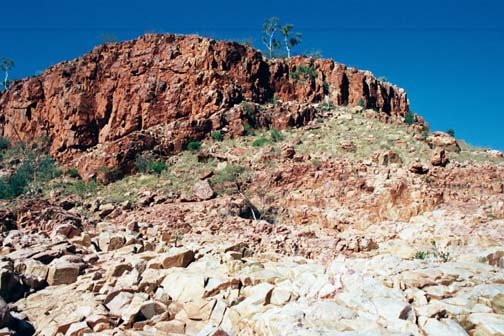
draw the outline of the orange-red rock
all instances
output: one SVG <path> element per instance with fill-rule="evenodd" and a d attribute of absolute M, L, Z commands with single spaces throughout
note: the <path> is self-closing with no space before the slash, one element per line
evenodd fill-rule
<path fill-rule="evenodd" d="M 85 178 L 111 170 L 130 171 L 136 154 L 144 150 L 151 150 L 163 154 L 179 151 L 191 140 L 204 138 L 212 129 L 224 129 L 231 136 L 243 134 L 246 121 L 261 127 L 272 125 L 277 128 L 302 125 L 314 118 L 316 110 L 309 104 L 330 101 L 335 105 L 364 103 L 368 108 L 376 108 L 386 117 L 400 121 L 409 107 L 405 91 L 375 79 L 371 73 L 357 70 L 332 61 L 300 57 L 268 61 L 256 50 L 236 43 L 220 42 L 196 36 L 157 35 L 149 34 L 135 40 L 98 46 L 89 53 L 75 60 L 60 63 L 48 69 L 40 75 L 15 82 L 8 91 L 0 95 L 0 135 L 16 140 L 31 141 L 42 137 L 51 140 L 50 153 L 64 165 L 76 167 Z M 296 79 L 292 74 L 299 71 L 299 66 L 310 66 L 315 76 Z M 281 103 L 264 108 L 257 106 L 276 99 Z M 251 102 L 250 106 L 238 105 L 244 101 Z"/>

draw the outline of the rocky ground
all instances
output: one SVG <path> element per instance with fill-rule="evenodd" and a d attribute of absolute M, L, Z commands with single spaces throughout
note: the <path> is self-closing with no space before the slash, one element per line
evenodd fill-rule
<path fill-rule="evenodd" d="M 0 94 L 0 199 L 0 305 L 0 335 L 351 335 L 504 336 L 504 155 L 499 151 L 475 148 L 443 132 L 430 132 L 426 121 L 410 111 L 405 91 L 373 75 L 332 61 L 305 57 L 268 60 L 250 47 L 193 36 L 150 34 L 131 41 L 102 45 L 83 57 L 55 65 L 37 76 L 17 81 Z"/>
<path fill-rule="evenodd" d="M 185 152 L 170 160 L 168 170 L 160 175 L 135 175 L 108 185 L 74 192 L 80 180 L 64 176 L 47 184 L 41 195 L 7 204 L 0 213 L 3 226 L 0 296 L 4 299 L 1 318 L 2 334 L 81 335 L 504 335 L 504 206 L 502 188 L 503 170 L 498 153 L 460 147 L 454 139 L 438 134 L 443 143 L 434 138 L 415 141 L 415 131 L 406 127 L 381 124 L 355 110 L 341 108 L 302 129 L 286 131 L 279 142 L 269 141 L 265 146 L 253 147 L 250 143 L 269 134 L 258 129 L 256 135 L 225 142 L 208 140 L 198 153 Z M 244 168 L 230 180 L 222 172 L 238 166 Z M 382 147 L 392 139 L 395 151 Z M 365 143 L 367 138 L 374 138 L 375 145 Z M 360 138 L 349 136 L 354 132 L 361 134 Z"/>
<path fill-rule="evenodd" d="M 370 236 L 365 232 L 348 233 L 348 246 L 352 251 L 317 262 L 298 255 L 287 256 L 276 252 L 254 252 L 255 248 L 239 236 L 214 237 L 203 234 L 187 237 L 173 236 L 172 232 L 147 224 L 124 227 L 101 221 L 94 230 L 81 233 L 72 225 L 64 224 L 55 227 L 52 235 L 24 234 L 12 229 L 3 240 L 2 279 L 2 296 L 11 303 L 3 308 L 2 323 L 22 336 L 29 320 L 40 335 L 157 335 L 176 334 L 199 335 L 469 335 L 500 335 L 504 333 L 504 280 L 502 239 L 504 232 L 502 220 L 494 220 L 481 224 L 479 214 L 469 215 L 443 208 L 414 218 L 409 222 L 382 223 L 369 227 Z M 310 241 L 314 245 L 329 238 L 319 229 Z M 286 239 L 282 232 L 273 232 L 270 238 L 273 243 Z"/>

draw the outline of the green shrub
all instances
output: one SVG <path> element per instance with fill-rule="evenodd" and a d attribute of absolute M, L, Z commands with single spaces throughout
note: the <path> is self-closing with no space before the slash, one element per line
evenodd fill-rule
<path fill-rule="evenodd" d="M 159 174 L 168 168 L 165 161 L 160 159 L 161 160 L 153 160 L 151 155 L 137 155 L 135 162 L 135 166 L 136 166 L 138 172 L 144 173 L 150 173 Z"/>
<path fill-rule="evenodd" d="M 255 147 L 261 147 L 270 142 L 269 141 L 269 140 L 265 138 L 261 137 L 253 141 L 252 146 Z"/>
<path fill-rule="evenodd" d="M 411 125 L 415 123 L 416 122 L 414 113 L 412 111 L 408 110 L 405 115 L 404 119 L 404 123 L 408 124 L 406 125 Z"/>
<path fill-rule="evenodd" d="M 417 251 L 415 255 L 415 259 L 418 259 L 423 260 L 427 259 L 430 254 L 429 252 L 421 251 Z"/>
<path fill-rule="evenodd" d="M 284 138 L 282 134 L 279 130 L 275 129 L 271 129 L 273 130 L 270 130 L 270 136 L 272 141 L 275 142 L 281 142 Z"/>
<path fill-rule="evenodd" d="M 223 139 L 222 131 L 220 130 L 218 130 L 211 133 L 211 138 L 215 141 L 222 141 Z"/>
<path fill-rule="evenodd" d="M 35 178 L 40 181 L 48 181 L 53 179 L 61 175 L 61 173 L 55 162 L 51 157 L 47 156 L 43 156 L 38 163 L 38 166 L 35 168 L 36 174 Z"/>
<path fill-rule="evenodd" d="M 0 182 L 0 198 L 14 198 L 26 192 L 29 185 L 48 181 L 60 175 L 60 172 L 57 167 L 55 162 L 51 157 L 35 152 L 26 152 L 22 162 L 15 172 L 6 179 Z"/>
<path fill-rule="evenodd" d="M 243 126 L 244 128 L 245 135 L 250 136 L 251 136 L 255 134 L 254 128 L 247 122 L 245 122 Z"/>
<path fill-rule="evenodd" d="M 2 180 L 0 180 L 0 199 L 5 199 L 10 198 L 10 196 L 9 192 L 10 192 L 8 183 L 6 181 Z"/>
<path fill-rule="evenodd" d="M 10 198 L 14 198 L 24 193 L 30 181 L 28 177 L 23 172 L 17 171 L 15 173 L 9 176 L 7 180 L 0 183 L 0 198 L 5 199 Z"/>
<path fill-rule="evenodd" d="M 367 107 L 366 106 L 365 100 L 363 98 L 359 98 L 358 102 L 358 106 L 362 107 L 363 108 Z"/>
<path fill-rule="evenodd" d="M 5 150 L 9 148 L 10 144 L 10 140 L 4 137 L 0 136 L 0 150 Z"/>
<path fill-rule="evenodd" d="M 450 253 L 447 252 L 438 247 L 435 241 L 431 242 L 433 248 L 433 252 L 421 251 L 417 251 L 415 255 L 415 259 L 419 259 L 423 260 L 428 258 L 431 257 L 437 258 L 442 261 L 446 262 L 450 261 Z"/>
<path fill-rule="evenodd" d="M 157 174 L 160 174 L 167 169 L 167 166 L 164 160 L 157 160 L 150 163 L 148 168 L 149 172 Z"/>
<path fill-rule="evenodd" d="M 187 149 L 191 151 L 199 151 L 201 147 L 201 142 L 199 141 L 192 141 L 187 144 Z"/>
<path fill-rule="evenodd" d="M 140 154 L 137 154 L 135 161 L 135 166 L 138 172 L 143 173 L 147 173 L 149 168 L 149 166 L 151 159 L 149 156 L 145 156 Z"/>
<path fill-rule="evenodd" d="M 453 137 L 455 136 L 455 131 L 452 129 L 448 129 L 446 132 L 447 134 Z"/>
<path fill-rule="evenodd" d="M 75 168 L 70 168 L 66 170 L 65 175 L 66 175 L 73 178 L 79 178 L 80 176 L 80 175 L 77 169 Z"/>
<path fill-rule="evenodd" d="M 306 65 L 302 65 L 298 66 L 295 72 L 290 73 L 290 77 L 293 79 L 298 80 L 303 80 L 303 81 L 308 79 L 313 80 L 317 77 L 317 71 L 310 65 L 304 66 Z"/>

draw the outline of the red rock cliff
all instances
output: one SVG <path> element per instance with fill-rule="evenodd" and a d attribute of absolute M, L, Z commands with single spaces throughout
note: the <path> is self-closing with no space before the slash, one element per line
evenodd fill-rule
<path fill-rule="evenodd" d="M 40 75 L 15 82 L 9 90 L 0 95 L 0 135 L 25 141 L 40 137 L 49 138 L 51 154 L 64 164 L 78 166 L 82 173 L 91 173 L 101 166 L 127 168 L 137 151 L 153 149 L 163 153 L 180 150 L 190 139 L 200 139 L 213 129 L 223 129 L 231 135 L 241 135 L 245 121 L 268 127 L 268 123 L 280 128 L 303 124 L 314 118 L 315 110 L 311 104 L 330 100 L 335 105 L 345 104 L 357 105 L 361 98 L 369 108 L 378 108 L 385 116 L 400 120 L 408 108 L 407 96 L 403 90 L 379 81 L 368 72 L 361 72 L 333 61 L 298 57 L 267 62 L 257 50 L 235 43 L 221 42 L 195 36 L 145 35 L 136 40 L 99 46 L 83 57 L 53 66 Z M 282 102 L 266 114 L 258 105 L 270 101 L 274 96 Z M 299 72 L 302 66 L 315 70 L 308 75 Z M 255 103 L 248 106 L 238 105 L 245 101 Z M 256 113 L 251 115 L 250 108 Z"/>

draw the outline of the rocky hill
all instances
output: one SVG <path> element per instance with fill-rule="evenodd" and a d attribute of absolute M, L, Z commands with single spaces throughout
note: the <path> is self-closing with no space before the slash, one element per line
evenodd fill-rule
<path fill-rule="evenodd" d="M 11 186 L 17 194 L 0 193 L 0 227 L 0 333 L 8 335 L 346 335 L 404 335 L 427 336 L 504 335 L 504 156 L 498 151 L 476 148 L 440 131 L 431 133 L 421 117 L 404 122 L 409 109 L 406 92 L 365 73 L 328 60 L 298 57 L 268 61 L 250 47 L 192 36 L 148 35 L 133 41 L 100 46 L 82 58 L 52 66 L 39 76 L 16 82 L 0 96 L 0 134 L 11 141 L 0 143 L 0 188 Z M 58 160 L 58 167 L 46 154 Z"/>
<path fill-rule="evenodd" d="M 403 119 L 409 105 L 404 90 L 378 80 L 369 73 L 346 67 L 331 60 L 319 60 L 299 57 L 268 62 L 254 49 L 234 43 L 220 42 L 195 36 L 147 35 L 133 41 L 101 45 L 83 57 L 55 65 L 40 75 L 17 82 L 5 93 L 0 96 L 0 135 L 25 141 L 40 138 L 50 139 L 50 152 L 64 165 L 77 167 L 85 178 L 105 167 L 131 171 L 131 158 L 143 150 L 153 149 L 162 154 L 178 152 L 191 140 L 201 140 L 213 130 L 224 130 L 228 136 L 243 135 L 245 122 L 283 129 L 289 126 L 303 126 L 315 117 L 312 103 L 356 106 L 359 102 L 367 108 L 376 108 L 386 117 Z M 247 112 L 239 105 L 245 102 L 263 104 L 271 101 L 280 102 L 273 107 L 258 108 L 253 104 Z"/>

